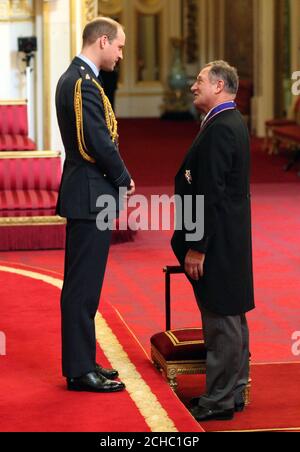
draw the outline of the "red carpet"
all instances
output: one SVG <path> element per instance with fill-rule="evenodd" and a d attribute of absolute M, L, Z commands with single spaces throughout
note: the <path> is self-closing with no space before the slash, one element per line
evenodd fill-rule
<path fill-rule="evenodd" d="M 251 366 L 251 376 L 253 381 L 250 396 L 252 401 L 245 411 L 240 413 L 236 413 L 234 419 L 230 421 L 216 421 L 202 422 L 201 425 L 207 432 L 218 431 L 253 431 L 257 430 L 266 431 L 300 431 L 300 393 L 298 389 L 298 384 L 300 380 L 300 362 L 299 363 L 255 365 Z M 179 379 L 179 385 L 180 397 L 186 402 L 192 398 L 198 396 L 204 388 L 204 379 L 196 376 L 186 376 Z M 194 389 L 198 387 L 198 391 Z"/>
<path fill-rule="evenodd" d="M 118 121 L 120 128 L 120 147 L 122 155 L 136 183 L 137 187 L 173 185 L 175 175 L 187 151 L 199 130 L 199 124 L 195 121 L 170 121 L 150 118 L 152 119 L 122 119 Z M 263 139 L 252 138 L 252 164 L 251 179 L 252 183 L 279 183 L 300 182 L 296 172 L 300 170 L 300 163 L 288 172 L 284 172 L 283 168 L 291 157 L 290 153 L 283 153 L 279 155 L 270 155 L 262 151 Z"/>
<path fill-rule="evenodd" d="M 5 332 L 7 343 L 6 356 L 0 356 L 0 431 L 122 431 L 136 431 L 145 432 L 149 431 L 149 417 L 145 418 L 134 402 L 132 392 L 124 392 L 113 394 L 97 394 L 68 392 L 60 375 L 60 346 L 59 289 L 41 281 L 18 275 L 0 271 L 1 298 L 0 315 L 0 331 Z M 141 381 L 146 383 L 150 389 L 148 397 L 154 397 L 153 406 L 158 405 L 158 412 L 165 409 L 166 415 L 157 416 L 160 428 L 164 429 L 164 423 L 173 425 L 175 430 L 200 432 L 201 428 L 192 418 L 166 384 L 162 383 L 161 376 L 157 373 L 124 324 L 109 305 L 103 305 L 104 317 L 111 328 L 117 332 L 118 338 L 137 370 L 142 375 Z M 98 359 L 105 367 L 109 364 L 102 351 L 98 347 Z M 120 412 L 125 413 L 120 418 Z"/>
<path fill-rule="evenodd" d="M 268 156 L 260 151 L 260 140 L 253 140 L 252 159 L 252 189 L 253 239 L 255 290 L 257 309 L 249 315 L 251 334 L 251 347 L 253 363 L 283 361 L 299 361 L 299 356 L 292 355 L 292 332 L 300 330 L 300 238 L 300 181 L 294 169 L 287 173 L 281 171 L 287 156 Z M 119 244 L 111 247 L 109 263 L 102 296 L 115 306 L 148 352 L 151 334 L 164 329 L 164 291 L 162 266 L 176 263 L 169 245 L 171 232 L 157 232 L 139 231 L 134 243 Z M 172 193 L 173 178 L 178 166 L 198 127 L 194 122 L 178 123 L 155 120 L 127 121 L 121 120 L 121 145 L 122 153 L 138 186 L 138 191 L 148 195 L 152 193 Z M 41 412 L 43 396 L 50 391 L 54 383 L 64 397 L 68 397 L 60 378 L 58 344 L 49 356 L 55 338 L 59 337 L 59 325 L 52 331 L 53 325 L 43 296 L 23 290 L 27 297 L 19 300 L 22 312 L 27 304 L 35 316 L 33 321 L 19 324 L 14 300 L 10 300 L 13 310 L 1 306 L 0 331 L 4 331 L 3 318 L 19 340 L 24 341 L 25 353 L 17 345 L 12 369 L 22 373 L 27 362 L 37 369 L 42 358 L 49 366 L 39 371 L 37 382 L 45 374 L 46 385 L 43 392 L 36 391 L 41 400 L 38 405 L 32 404 L 36 414 L 32 424 L 47 426 L 47 419 L 37 419 Z M 247 412 L 237 416 L 238 424 L 234 424 L 233 429 L 259 428 L 255 418 L 263 419 L 262 428 L 283 428 L 289 425 L 296 428 L 294 399 L 300 407 L 298 399 L 292 394 L 298 392 L 298 367 L 293 377 L 288 367 L 266 366 L 253 366 L 253 373 L 256 380 L 253 384 L 253 403 Z M 34 271 L 45 272 L 62 279 L 63 265 L 63 251 L 30 252 L 0 253 L 0 266 L 15 262 L 19 268 L 21 263 L 27 268 L 32 266 Z M 174 279 L 172 298 L 173 326 L 199 326 L 200 318 L 191 289 L 182 276 L 178 275 Z M 268 405 L 280 416 L 282 406 L 285 418 L 271 416 L 272 423 L 265 422 L 269 416 Z M 59 402 L 56 396 L 51 395 L 50 413 L 58 410 Z M 21 409 L 22 403 L 16 402 L 12 393 L 9 398 L 13 408 Z M 46 332 L 39 325 L 41 316 L 43 325 L 49 326 L 50 339 L 46 339 Z M 41 340 L 35 339 L 36 347 L 30 345 L 31 329 Z M 12 385 L 5 383 L 10 388 L 20 381 L 17 374 L 12 376 Z M 143 428 L 143 418 L 134 425 L 134 430 Z M 82 428 L 88 429 L 96 427 L 82 421 Z M 31 375 L 25 375 L 25 381 L 36 382 Z M 24 396 L 24 406 L 30 406 L 30 398 Z M 1 368 L 10 355 L 0 358 Z M 9 296 L 6 285 L 2 285 L 1 298 L 3 291 Z M 186 397 L 193 390 L 187 383 Z M 24 429 L 26 415 L 21 414 Z M 72 409 L 66 404 L 66 412 L 71 413 Z M 124 394 L 118 394 L 125 405 Z M 119 335 L 119 326 L 112 329 Z M 194 388 L 199 385 L 190 380 Z M 18 398 L 22 392 L 19 385 Z M 8 347 L 12 346 L 8 336 Z M 128 411 L 135 409 L 134 403 Z M 132 428 L 129 418 L 128 429 Z M 25 320 L 29 315 L 24 311 Z M 55 310 L 59 306 L 55 300 Z M 38 305 L 41 313 L 35 309 Z M 0 399 L 2 404 L 3 390 Z M 220 429 L 218 425 L 212 428 Z"/>

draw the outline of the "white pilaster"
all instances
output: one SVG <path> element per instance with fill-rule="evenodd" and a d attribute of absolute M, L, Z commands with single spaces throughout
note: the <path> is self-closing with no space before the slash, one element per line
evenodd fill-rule
<path fill-rule="evenodd" d="M 259 136 L 264 136 L 265 132 L 265 121 L 274 116 L 274 29 L 275 7 L 274 0 L 254 0 L 254 83 L 255 91 L 252 106 L 252 127 L 254 132 Z"/>

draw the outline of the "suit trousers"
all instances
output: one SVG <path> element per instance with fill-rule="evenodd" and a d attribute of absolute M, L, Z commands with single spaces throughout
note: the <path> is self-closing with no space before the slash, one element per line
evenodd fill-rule
<path fill-rule="evenodd" d="M 65 377 L 72 378 L 81 376 L 95 369 L 96 355 L 96 340 L 94 319 L 98 308 L 108 255 L 112 232 L 109 228 L 103 232 L 97 229 L 95 220 L 78 220 L 68 219 L 66 230 L 65 268 L 63 289 L 61 295 L 62 354 L 62 370 Z"/>
<path fill-rule="evenodd" d="M 249 332 L 245 314 L 233 316 L 222 316 L 209 311 L 204 307 L 196 296 L 197 301 L 201 312 L 203 330 L 205 345 L 207 350 L 206 369 L 206 393 L 199 398 L 199 405 L 210 409 L 218 409 L 222 410 L 234 408 L 234 405 L 243 403 L 243 392 L 248 382 L 249 376 Z"/>

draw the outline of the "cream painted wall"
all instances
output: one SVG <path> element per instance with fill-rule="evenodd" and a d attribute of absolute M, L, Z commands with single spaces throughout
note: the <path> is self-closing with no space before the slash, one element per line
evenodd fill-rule
<path fill-rule="evenodd" d="M 257 135 L 261 137 L 265 135 L 265 121 L 274 116 L 274 42 L 273 38 L 274 34 L 274 20 L 275 16 L 274 11 L 275 4 L 274 0 L 254 0 L 254 46 L 255 50 L 254 61 L 254 96 L 252 106 L 252 123 L 253 131 Z"/>
<path fill-rule="evenodd" d="M 32 36 L 34 33 L 34 24 L 29 21 L 27 22 L 0 22 L 1 52 L 0 90 L 0 100 L 9 99 L 21 99 L 26 97 L 26 82 L 25 75 L 21 73 L 25 70 L 25 63 L 21 61 L 22 58 L 18 51 L 17 37 Z"/>
<path fill-rule="evenodd" d="M 26 64 L 22 60 L 24 54 L 18 52 L 18 37 L 34 36 L 34 23 L 31 21 L 17 22 L 0 22 L 1 58 L 0 85 L 0 100 L 8 100 L 27 99 L 26 84 L 26 77 L 25 72 Z M 35 100 L 35 88 L 36 66 L 34 58 L 31 64 L 33 71 L 31 73 L 29 86 L 30 88 L 32 102 L 28 106 L 28 112 L 29 134 L 32 139 L 36 140 L 36 124 L 35 119 L 36 115 Z"/>

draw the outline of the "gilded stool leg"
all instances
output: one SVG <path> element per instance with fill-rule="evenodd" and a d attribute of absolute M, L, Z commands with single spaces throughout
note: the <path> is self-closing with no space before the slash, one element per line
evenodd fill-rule
<path fill-rule="evenodd" d="M 178 385 L 176 377 L 172 377 L 174 378 L 168 378 L 168 382 L 171 388 L 174 392 L 176 392 Z"/>
<path fill-rule="evenodd" d="M 170 368 L 168 369 L 167 370 L 167 374 L 166 376 L 169 384 L 172 390 L 175 392 L 178 386 L 177 379 L 177 372 L 175 368 Z"/>
<path fill-rule="evenodd" d="M 243 398 L 245 405 L 249 405 L 250 403 L 250 395 L 251 383 L 251 379 L 249 379 L 248 383 L 245 388 L 243 392 Z"/>
<path fill-rule="evenodd" d="M 153 360 L 153 364 L 155 368 L 159 371 L 161 371 L 161 367 L 159 363 L 157 361 Z"/>

